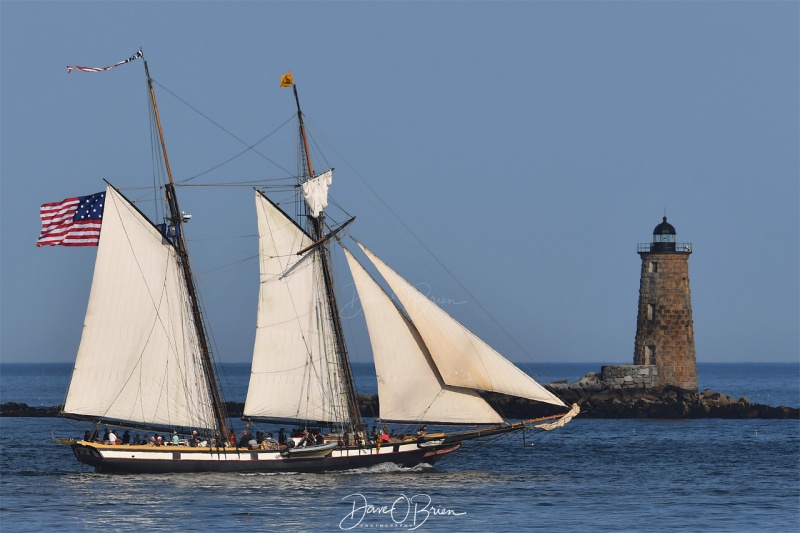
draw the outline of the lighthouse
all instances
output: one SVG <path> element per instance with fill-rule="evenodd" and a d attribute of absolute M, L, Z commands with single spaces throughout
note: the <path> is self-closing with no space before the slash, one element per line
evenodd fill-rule
<path fill-rule="evenodd" d="M 692 252 L 691 244 L 676 242 L 676 230 L 663 216 L 663 221 L 654 228 L 652 242 L 638 245 L 638 253 L 641 258 L 641 273 L 634 358 L 634 365 L 656 366 L 657 370 L 655 386 L 673 385 L 689 390 L 696 391 L 698 387 L 688 266 L 688 259 Z"/>

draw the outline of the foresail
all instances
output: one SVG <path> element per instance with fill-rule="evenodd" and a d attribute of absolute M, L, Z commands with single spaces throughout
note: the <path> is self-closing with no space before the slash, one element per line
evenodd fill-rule
<path fill-rule="evenodd" d="M 110 185 L 107 189 L 103 221 L 90 297 L 80 345 L 64 409 L 66 413 L 149 424 L 213 429 L 215 425 L 206 379 L 203 373 L 196 331 L 175 249 L 139 211 Z"/>
<path fill-rule="evenodd" d="M 380 402 L 380 417 L 387 420 L 402 421 L 430 421 L 448 423 L 499 423 L 503 420 L 475 390 L 448 386 L 442 381 L 426 347 L 414 326 L 349 252 L 345 248 L 345 253 L 359 296 L 359 300 L 365 315 L 376 369 Z"/>
<path fill-rule="evenodd" d="M 332 330 L 329 304 L 322 279 L 318 247 L 297 256 L 299 251 L 314 243 L 308 234 L 262 194 L 255 191 L 259 234 L 260 286 L 256 336 L 250 380 L 244 411 L 245 416 L 334 422 L 342 420 L 341 406 L 345 405 L 340 375 L 335 362 L 335 341 Z"/>
<path fill-rule="evenodd" d="M 444 381 L 448 385 L 496 392 L 562 406 L 566 406 L 563 402 L 514 365 L 441 309 L 362 245 L 358 244 L 375 265 L 402 304 L 411 320 L 416 327 Z"/>

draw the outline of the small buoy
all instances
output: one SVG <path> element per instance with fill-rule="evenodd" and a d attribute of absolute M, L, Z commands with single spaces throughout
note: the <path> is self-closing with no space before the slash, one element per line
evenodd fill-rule
<path fill-rule="evenodd" d="M 758 437 L 758 432 L 759 431 L 755 430 L 755 436 Z"/>
<path fill-rule="evenodd" d="M 534 442 L 531 442 L 531 447 L 532 447 L 536 444 Z"/>

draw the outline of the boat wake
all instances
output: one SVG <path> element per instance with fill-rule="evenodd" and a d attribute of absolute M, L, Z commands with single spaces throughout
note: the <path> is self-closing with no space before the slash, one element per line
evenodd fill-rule
<path fill-rule="evenodd" d="M 347 475 L 408 473 L 423 473 L 435 470 L 435 466 L 425 463 L 420 464 L 413 467 L 406 467 L 398 465 L 394 463 L 383 463 L 369 467 L 349 469 L 335 472 L 331 471 L 332 474 Z M 305 475 L 300 472 L 249 472 L 237 474 L 243 477 L 268 476 L 284 476 Z"/>
<path fill-rule="evenodd" d="M 300 472 L 284 472 L 242 472 L 236 473 L 243 477 L 266 476 L 291 476 L 303 474 Z"/>
<path fill-rule="evenodd" d="M 429 472 L 435 470 L 435 468 L 432 464 L 422 463 L 413 467 L 406 467 L 398 465 L 394 463 L 387 462 L 364 468 L 356 468 L 339 472 L 342 474 L 348 475 L 355 474 L 363 474 L 367 473 L 371 474 L 380 473 L 408 473 Z"/>

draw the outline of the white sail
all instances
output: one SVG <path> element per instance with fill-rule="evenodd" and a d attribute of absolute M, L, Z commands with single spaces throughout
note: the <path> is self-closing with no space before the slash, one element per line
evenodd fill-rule
<path fill-rule="evenodd" d="M 570 410 L 566 414 L 556 421 L 552 423 L 548 423 L 536 425 L 535 427 L 547 431 L 551 431 L 563 427 L 582 411 L 577 403 L 573 403 Z"/>
<path fill-rule="evenodd" d="M 445 383 L 449 385 L 497 392 L 561 406 L 566 406 L 563 402 L 514 365 L 441 309 L 362 245 L 358 244 L 371 260 L 397 296 L 422 338 Z"/>
<path fill-rule="evenodd" d="M 374 357 L 380 402 L 380 417 L 387 420 L 402 421 L 430 421 L 448 423 L 499 423 L 503 420 L 475 390 L 447 386 L 441 379 L 428 351 L 414 326 L 349 252 L 345 249 L 346 256 L 359 296 L 359 300 L 365 315 Z"/>
<path fill-rule="evenodd" d="M 186 290 L 175 248 L 163 239 L 160 233 L 135 207 L 109 185 L 107 189 L 103 220 L 90 297 L 81 341 L 64 409 L 67 413 L 151 424 L 204 428 L 215 428 L 206 378 L 203 372 L 198 339 Z"/>
<path fill-rule="evenodd" d="M 312 216 L 316 219 L 328 204 L 327 199 L 328 189 L 332 183 L 333 168 L 321 174 L 302 183 L 302 187 L 305 200 L 312 211 Z"/>
<path fill-rule="evenodd" d="M 335 356 L 335 347 L 329 303 L 324 285 L 318 247 L 298 256 L 297 252 L 312 244 L 311 238 L 287 216 L 256 190 L 256 204 L 259 230 L 260 286 L 256 336 L 250 381 L 244 411 L 245 416 L 328 421 L 342 421 L 343 389 Z"/>

